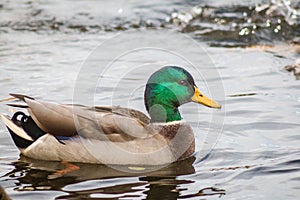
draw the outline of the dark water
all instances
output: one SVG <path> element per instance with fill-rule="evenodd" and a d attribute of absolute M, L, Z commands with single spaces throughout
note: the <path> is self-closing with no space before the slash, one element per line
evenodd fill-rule
<path fill-rule="evenodd" d="M 200 147 L 193 158 L 150 172 L 143 172 L 143 169 L 135 168 L 123 172 L 103 165 L 75 164 L 73 171 L 62 171 L 70 164 L 58 162 L 45 162 L 21 157 L 2 123 L 0 125 L 0 181 L 2 197 L 6 194 L 12 199 L 82 199 L 86 198 L 111 199 L 298 199 L 300 195 L 300 151 L 299 147 L 300 107 L 300 86 L 293 74 L 284 70 L 284 65 L 293 64 L 299 57 L 299 13 L 300 1 L 294 1 L 290 4 L 286 1 L 218 1 L 214 3 L 208 1 L 184 3 L 180 1 L 152 2 L 125 1 L 30 1 L 18 2 L 4 1 L 0 3 L 0 99 L 7 98 L 9 92 L 24 93 L 46 100 L 67 103 L 72 103 L 75 85 L 78 81 L 78 75 L 87 62 L 101 67 L 114 52 L 106 51 L 106 57 L 93 58 L 92 54 L 98 45 L 116 36 L 120 49 L 137 45 L 140 41 L 136 40 L 124 41 L 119 33 L 141 29 L 147 31 L 170 29 L 186 34 L 195 39 L 205 49 L 206 54 L 199 53 L 197 47 L 185 45 L 184 41 L 174 41 L 174 48 L 179 47 L 186 50 L 191 58 L 200 62 L 199 71 L 209 73 L 212 67 L 220 74 L 216 77 L 195 76 L 199 87 L 209 94 L 211 87 L 221 88 L 224 97 L 216 95 L 216 99 L 223 105 L 222 111 L 214 113 L 209 109 L 189 104 L 182 107 L 183 116 L 193 125 L 198 143 L 203 140 L 205 133 L 214 134 L 214 126 L 210 127 L 213 114 L 222 118 L 223 129 L 218 137 L 218 142 L 207 156 L 199 160 Z M 120 104 L 125 101 L 132 106 L 143 110 L 142 85 L 152 69 L 143 66 L 144 60 L 153 65 L 163 65 L 171 56 L 160 51 L 137 51 L 122 58 L 116 63 L 122 66 L 105 74 L 103 80 L 105 84 L 98 88 L 101 94 L 97 95 L 97 102 L 110 104 L 110 91 L 115 89 L 111 83 L 118 81 L 118 72 L 135 69 L 131 76 L 125 77 L 117 89 L 120 95 L 115 103 Z M 0 113 L 9 113 L 13 112 L 1 102 Z M 126 88 L 135 88 L 129 101 Z M 83 81 L 88 82 L 99 75 L 93 74 Z M 87 90 L 82 94 L 85 98 L 91 91 Z M 180 63 L 183 61 L 174 59 L 173 63 Z"/>

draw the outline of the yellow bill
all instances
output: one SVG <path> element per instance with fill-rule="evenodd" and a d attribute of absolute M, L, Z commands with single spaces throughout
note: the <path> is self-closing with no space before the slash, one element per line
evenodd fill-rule
<path fill-rule="evenodd" d="M 221 109 L 221 105 L 214 101 L 203 95 L 196 86 L 194 86 L 195 90 L 194 94 L 191 99 L 194 102 L 202 104 L 208 107 Z"/>

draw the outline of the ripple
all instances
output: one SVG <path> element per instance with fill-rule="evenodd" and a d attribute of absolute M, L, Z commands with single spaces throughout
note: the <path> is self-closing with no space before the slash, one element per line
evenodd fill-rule
<path fill-rule="evenodd" d="M 2 12 L 4 12 L 4 19 L 0 24 L 0 30 L 4 31 L 11 29 L 15 31 L 45 32 L 48 33 L 59 32 L 72 33 L 87 33 L 112 32 L 143 28 L 172 28 L 192 35 L 199 40 L 209 42 L 211 46 L 224 47 L 243 47 L 258 44 L 272 44 L 276 41 L 295 41 L 300 33 L 300 17 L 299 4 L 285 4 L 278 1 L 273 1 L 269 4 L 256 5 L 253 3 L 247 6 L 243 5 L 224 5 L 220 7 L 211 6 L 203 3 L 187 2 L 182 2 L 178 1 L 173 3 L 164 2 L 164 5 L 160 5 L 155 1 L 146 6 L 138 2 L 126 5 L 122 4 L 121 7 L 109 10 L 103 8 L 109 6 L 117 6 L 117 3 L 89 2 L 84 7 L 81 2 L 77 2 L 69 8 L 69 12 L 54 12 L 61 9 L 58 4 L 42 4 L 35 2 L 29 5 L 23 4 L 29 10 L 22 10 L 20 14 L 24 18 L 11 18 L 9 13 L 12 7 L 20 7 L 12 3 L 3 5 Z M 86 11 L 86 7 L 91 8 Z M 98 7 L 98 11 L 94 10 Z"/>

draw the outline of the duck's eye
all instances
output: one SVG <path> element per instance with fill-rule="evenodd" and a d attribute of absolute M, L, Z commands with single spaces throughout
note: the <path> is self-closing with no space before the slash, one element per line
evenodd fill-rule
<path fill-rule="evenodd" d="M 185 80 L 181 80 L 178 82 L 180 85 L 184 85 L 184 86 L 188 85 L 188 82 Z"/>

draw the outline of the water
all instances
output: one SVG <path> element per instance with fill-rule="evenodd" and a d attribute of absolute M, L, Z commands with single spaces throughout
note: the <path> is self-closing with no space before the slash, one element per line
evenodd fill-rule
<path fill-rule="evenodd" d="M 294 0 L 290 6 L 284 1 L 260 2 L 260 6 L 255 6 L 258 1 L 219 1 L 212 4 L 208 1 L 184 3 L 180 1 L 164 2 L 152 1 L 145 4 L 135 1 L 128 3 L 121 1 L 106 2 L 82 1 L 64 1 L 23 2 L 19 3 L 7 1 L 0 4 L 0 65 L 1 99 L 7 98 L 9 92 L 24 93 L 45 100 L 66 103 L 72 103 L 74 89 L 80 71 L 86 60 L 99 44 L 125 31 L 131 31 L 140 28 L 146 31 L 150 27 L 155 30 L 166 28 L 184 33 L 196 39 L 207 51 L 211 61 L 204 55 L 200 54 L 194 46 L 187 48 L 182 41 L 174 41 L 174 46 L 185 48 L 191 58 L 204 65 L 199 66 L 202 72 L 209 73 L 212 67 L 216 67 L 219 77 L 206 77 L 196 76 L 197 83 L 204 92 L 211 95 L 209 88 L 221 83 L 225 97 L 215 95 L 223 106 L 222 112 L 216 112 L 217 117 L 225 114 L 222 133 L 210 154 L 201 160 L 194 158 L 168 166 L 159 170 L 145 173 L 141 170 L 133 168 L 131 173 L 100 165 L 76 164 L 75 170 L 67 172 L 62 171 L 68 164 L 59 162 L 47 162 L 29 159 L 19 155 L 4 125 L 0 123 L 0 186 L 11 199 L 78 199 L 89 198 L 112 199 L 260 199 L 298 199 L 300 195 L 299 188 L 300 155 L 299 142 L 300 90 L 299 83 L 292 74 L 284 70 L 284 66 L 295 62 L 299 55 L 299 2 Z M 143 82 L 150 72 L 149 63 L 160 65 L 166 60 L 170 59 L 170 55 L 155 51 L 148 53 L 146 58 L 142 58 L 144 51 L 130 54 L 117 62 L 125 66 L 143 65 L 142 61 L 147 59 L 148 65 L 142 66 L 133 73 L 131 68 L 125 67 L 120 69 L 130 71 L 132 76 L 125 77 L 118 92 L 123 90 L 116 104 L 126 100 L 133 106 L 144 111 L 142 98 Z M 202 135 L 208 132 L 212 113 L 210 109 L 190 104 L 182 107 L 182 114 L 193 125 L 199 143 L 206 138 Z M 110 92 L 114 85 L 107 84 L 97 88 L 103 95 L 97 95 L 96 102 L 110 104 Z M 118 69 L 109 74 L 104 74 L 103 83 L 116 82 Z M 108 61 L 101 57 L 89 62 L 98 67 Z M 125 87 L 132 88 L 136 85 L 142 86 L 134 89 L 129 102 Z M 9 113 L 13 112 L 2 102 L 0 108 L 1 113 Z M 119 40 L 119 47 L 130 48 L 127 41 Z M 89 103 L 90 99 L 76 99 L 79 101 Z M 86 98 L 91 91 L 87 90 L 83 93 Z M 138 41 L 132 40 L 131 45 L 138 45 Z M 107 56 L 111 56 L 114 52 L 107 51 Z M 84 83 L 89 83 L 89 76 Z M 201 153 L 197 152 L 196 157 Z"/>

